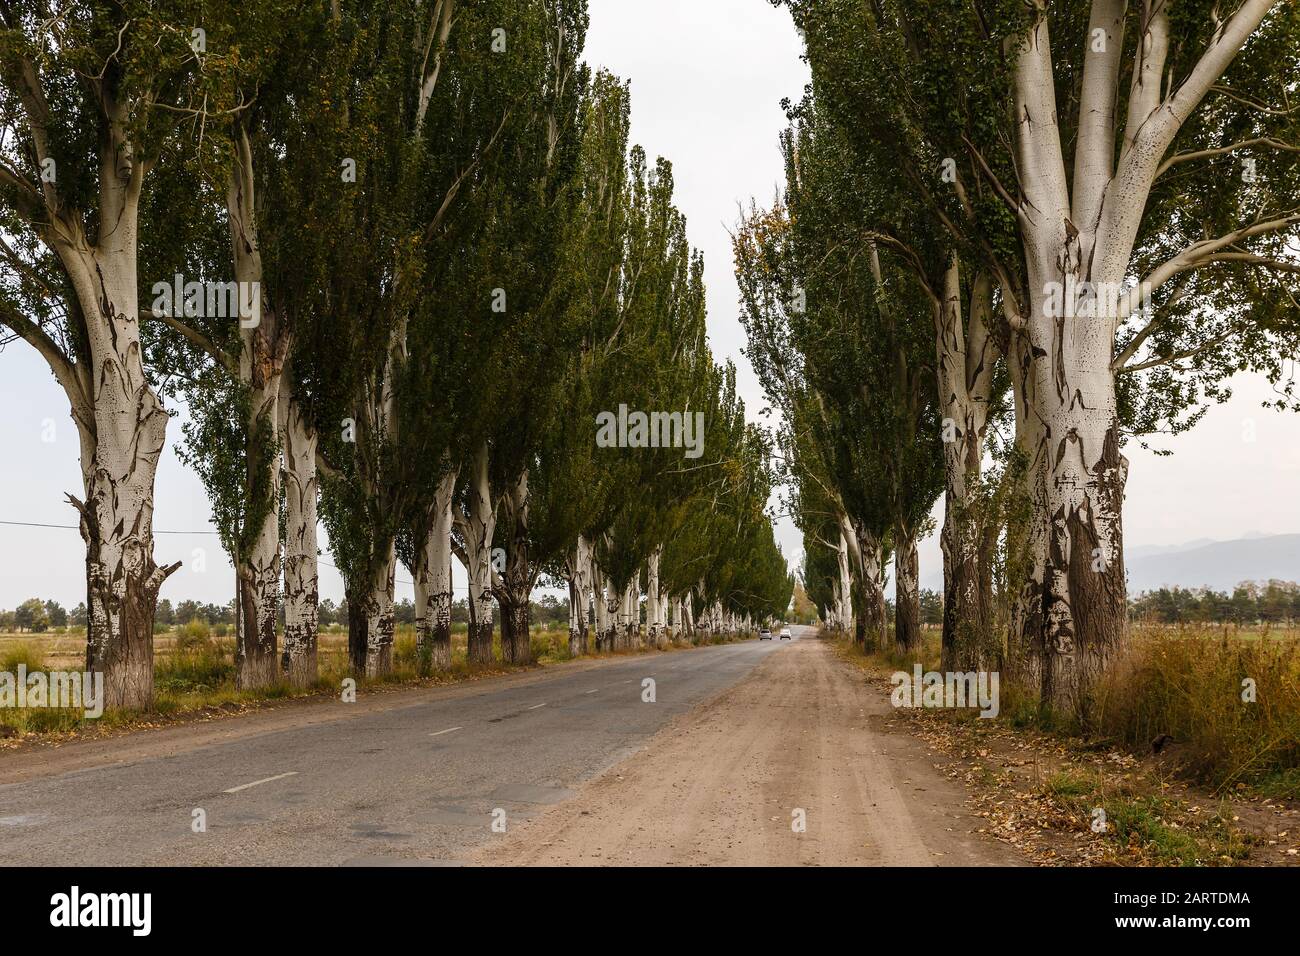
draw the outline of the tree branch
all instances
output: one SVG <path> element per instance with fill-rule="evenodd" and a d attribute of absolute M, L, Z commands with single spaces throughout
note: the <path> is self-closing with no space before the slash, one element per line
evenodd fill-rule
<path fill-rule="evenodd" d="M 1126 0 L 1093 0 L 1085 42 L 1086 50 L 1080 97 L 1077 142 L 1074 159 L 1072 220 L 1085 228 L 1091 227 L 1099 215 L 1105 188 L 1113 173 L 1117 99 L 1122 56 Z M 1103 31 L 1103 46 L 1100 51 L 1092 49 L 1094 31 Z"/>
<path fill-rule="evenodd" d="M 238 375 L 238 363 L 234 358 L 214 343 L 208 336 L 171 315 L 141 306 L 139 310 L 140 316 L 158 320 L 179 333 L 206 354 L 231 375 Z"/>
<path fill-rule="evenodd" d="M 1118 299 L 1116 319 L 1117 323 L 1126 319 L 1142 296 L 1154 292 L 1170 279 L 1181 273 L 1213 262 L 1220 251 L 1244 239 L 1281 230 L 1300 222 L 1300 213 L 1292 213 L 1274 219 L 1256 223 L 1219 237 L 1194 243 L 1154 269 L 1135 287 L 1127 291 Z M 1233 254 L 1235 259 L 1240 254 Z"/>
<path fill-rule="evenodd" d="M 1189 272 L 1183 275 L 1158 315 L 1152 317 L 1145 327 L 1139 330 L 1121 352 L 1111 361 L 1111 370 L 1118 371 L 1133 357 L 1141 346 L 1165 320 L 1168 313 L 1184 296 L 1193 275 Z"/>
<path fill-rule="evenodd" d="M 1236 328 L 1213 338 L 1192 349 L 1179 353 L 1153 359 L 1132 365 L 1127 365 L 1117 370 L 1121 373 L 1131 373 L 1155 367 L 1172 364 L 1179 361 L 1194 357 L 1224 342 L 1237 332 Z"/>
<path fill-rule="evenodd" d="M 1006 206 L 1015 214 L 1020 214 L 1020 205 L 1005 188 L 980 151 L 963 132 L 962 139 L 983 173 Z"/>
<path fill-rule="evenodd" d="M 1143 113 L 1150 90 L 1138 100 L 1137 113 L 1131 100 L 1130 125 L 1136 120 L 1139 125 L 1126 130 L 1126 148 L 1120 160 L 1121 167 L 1132 164 L 1142 169 L 1163 155 L 1185 121 L 1222 75 L 1270 10 L 1277 4 L 1277 0 L 1245 0 L 1226 23 L 1220 24 L 1213 39 L 1182 84 L 1168 96 Z M 1168 44 L 1168 19 L 1166 10 L 1170 0 L 1156 0 L 1158 8 L 1153 20 L 1163 17 L 1166 49 Z M 1159 73 L 1152 78 L 1155 95 L 1159 90 Z M 1129 149 L 1140 140 L 1149 148 Z"/>
<path fill-rule="evenodd" d="M 8 302 L 0 299 L 0 324 L 9 328 L 17 335 L 37 350 L 47 363 L 72 404 L 74 412 L 88 413 L 90 408 L 88 397 L 83 391 L 76 371 L 75 364 L 39 325 L 21 314 Z"/>
<path fill-rule="evenodd" d="M 34 225 L 39 222 L 46 211 L 40 192 L 31 183 L 28 179 L 0 162 L 0 184 L 10 185 L 15 191 L 14 200 L 15 209 L 29 224 Z"/>
<path fill-rule="evenodd" d="M 1300 146 L 1292 145 L 1271 137 L 1258 137 L 1241 141 L 1228 146 L 1191 151 L 1175 154 L 1164 161 L 1156 171 L 1155 177 L 1159 178 L 1173 166 L 1179 163 L 1230 153 L 1240 149 L 1256 145 L 1263 145 L 1273 148 L 1291 152 L 1300 152 Z"/>

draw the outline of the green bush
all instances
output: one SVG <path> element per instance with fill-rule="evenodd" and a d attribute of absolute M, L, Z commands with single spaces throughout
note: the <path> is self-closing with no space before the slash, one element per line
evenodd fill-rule
<path fill-rule="evenodd" d="M 183 693 L 210 691 L 224 684 L 233 682 L 235 675 L 233 656 L 223 645 L 210 639 L 193 639 L 183 648 L 178 637 L 177 649 L 169 656 L 159 656 L 155 658 L 155 689 L 160 692 Z"/>
<path fill-rule="evenodd" d="M 393 665 L 395 670 L 415 670 L 417 663 L 417 648 L 415 635 L 399 635 L 394 638 L 393 657 Z"/>
<path fill-rule="evenodd" d="M 196 617 L 192 619 L 177 630 L 175 646 L 178 651 L 186 651 L 209 648 L 212 643 L 212 632 L 206 621 Z"/>
<path fill-rule="evenodd" d="M 25 665 L 27 672 L 45 671 L 45 663 L 42 653 L 28 642 L 12 644 L 0 653 L 0 671 L 16 674 L 19 665 Z"/>
<path fill-rule="evenodd" d="M 568 632 L 557 630 L 534 629 L 530 636 L 530 643 L 533 659 L 564 660 L 569 659 L 568 646 Z"/>

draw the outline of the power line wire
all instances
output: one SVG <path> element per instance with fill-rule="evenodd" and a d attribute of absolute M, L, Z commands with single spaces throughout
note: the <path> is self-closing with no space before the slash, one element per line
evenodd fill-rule
<path fill-rule="evenodd" d="M 0 525 L 73 530 L 79 530 L 79 526 L 5 520 L 0 520 Z M 192 534 L 215 535 L 220 534 L 214 530 L 192 531 L 166 530 L 154 530 L 152 534 Z M 415 582 L 395 577 L 395 582 L 414 587 Z M 318 559 L 318 564 L 339 571 L 337 567 L 327 562 Z M 452 591 L 469 591 L 467 586 L 457 587 L 453 585 Z"/>
<path fill-rule="evenodd" d="M 80 530 L 78 525 L 68 525 L 44 523 L 0 520 L 0 525 L 5 525 L 29 527 L 62 529 L 71 530 Z M 220 534 L 213 530 L 185 531 L 179 530 L 154 530 L 152 534 L 209 535 L 215 535 Z"/>

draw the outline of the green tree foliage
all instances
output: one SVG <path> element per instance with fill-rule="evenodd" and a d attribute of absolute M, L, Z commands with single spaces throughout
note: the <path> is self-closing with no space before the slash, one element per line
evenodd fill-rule
<path fill-rule="evenodd" d="M 44 602 L 46 614 L 50 627 L 58 629 L 63 629 L 69 624 L 69 618 L 67 610 L 57 602 L 53 600 L 48 600 Z"/>
<path fill-rule="evenodd" d="M 1198 589 L 1164 588 L 1136 595 L 1129 600 L 1129 612 L 1131 619 L 1138 622 L 1152 622 L 1170 625 L 1183 624 L 1235 624 L 1241 626 L 1265 624 L 1287 627 L 1300 618 L 1300 586 L 1293 582 L 1272 580 L 1262 583 L 1247 582 L 1238 586 L 1231 594 L 1207 588 Z"/>
<path fill-rule="evenodd" d="M 31 598 L 18 605 L 14 612 L 14 623 L 17 630 L 38 633 L 48 630 L 50 623 L 45 604 L 37 598 Z"/>

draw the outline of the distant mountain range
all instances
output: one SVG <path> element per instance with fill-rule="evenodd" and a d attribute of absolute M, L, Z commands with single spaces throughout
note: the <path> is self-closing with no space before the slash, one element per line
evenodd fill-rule
<path fill-rule="evenodd" d="M 1203 587 L 1229 592 L 1244 581 L 1266 581 L 1270 579 L 1300 581 L 1300 534 L 1269 534 L 1250 532 L 1241 538 L 1227 541 L 1200 539 L 1176 545 L 1141 545 L 1126 548 L 1126 567 L 1129 593 L 1133 595 L 1163 587 L 1198 588 Z M 943 589 L 937 545 L 933 556 L 924 554 L 921 586 L 938 590 Z M 925 558 L 931 558 L 927 572 Z"/>
<path fill-rule="evenodd" d="M 1133 594 L 1165 587 L 1209 587 L 1218 591 L 1229 591 L 1242 581 L 1265 581 L 1271 579 L 1300 581 L 1300 534 L 1267 535 L 1256 532 L 1239 539 L 1224 541 L 1198 540 L 1175 546 L 1139 546 L 1125 550 L 1129 592 Z"/>

